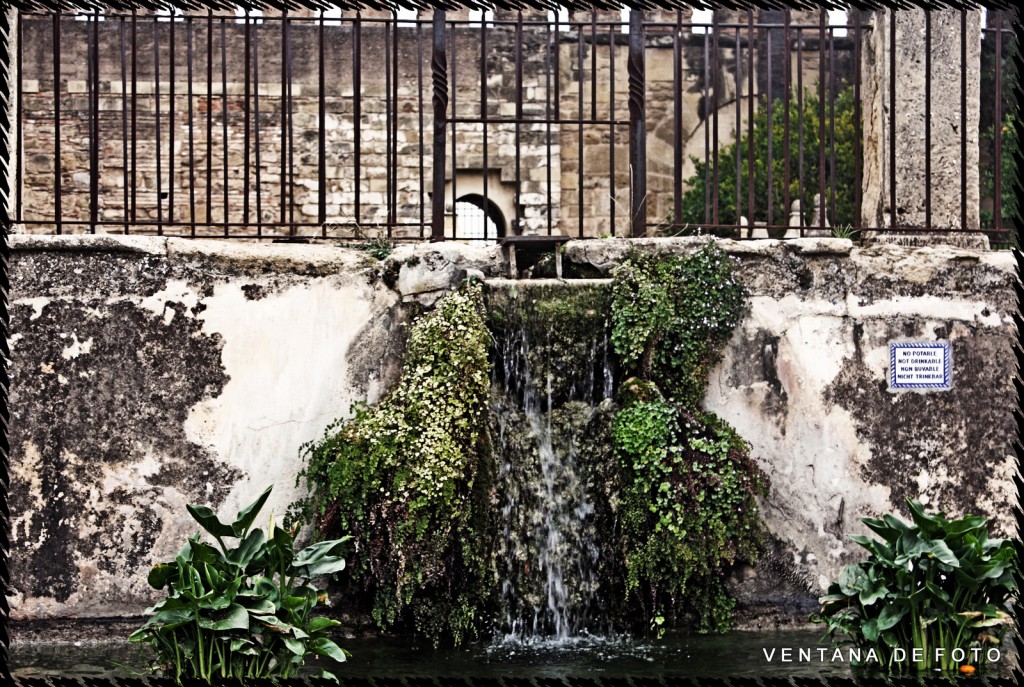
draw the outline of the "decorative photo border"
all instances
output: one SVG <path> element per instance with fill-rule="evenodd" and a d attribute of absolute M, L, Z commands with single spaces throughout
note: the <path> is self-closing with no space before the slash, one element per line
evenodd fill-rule
<path fill-rule="evenodd" d="M 86 0 L 24 1 L 0 0 L 0 168 L 0 684 L 14 684 L 8 668 L 10 609 L 6 594 L 11 589 L 8 557 L 11 547 L 8 489 L 10 482 L 9 408 L 11 355 L 9 345 L 10 331 L 8 266 L 10 257 L 8 238 L 14 221 L 10 211 L 13 206 L 12 123 L 8 113 L 13 99 L 11 41 L 15 30 L 10 21 L 13 8 L 31 9 L 52 8 L 93 10 L 97 7 Z M 892 342 L 887 377 L 892 391 L 935 390 L 950 388 L 953 384 L 952 349 L 949 342 Z M 347 679 L 342 676 L 342 684 L 351 687 L 394 687 L 402 683 L 415 687 L 435 687 L 440 684 L 522 687 L 537 685 L 544 687 L 581 687 L 607 684 L 611 687 L 652 687 L 657 684 L 688 685 L 686 680 L 659 681 L 648 678 L 603 680 L 595 679 L 565 681 L 555 678 L 532 681 L 515 679 L 454 680 L 419 677 L 406 680 L 384 679 Z M 897 382 L 896 377 L 897 351 L 917 348 L 942 348 L 945 356 L 942 384 Z M 746 678 L 734 680 L 716 679 L 704 681 L 691 680 L 688 684 L 731 685 L 780 685 L 806 687 L 818 684 L 852 685 L 849 679 L 824 680 L 763 678 L 759 680 Z M 77 678 L 69 677 L 56 680 L 34 678 L 20 683 L 26 685 L 173 684 L 170 680 Z M 223 8 L 245 2 L 226 3 L 215 0 L 183 0 L 167 3 L 139 0 L 135 2 L 110 2 L 108 6 L 117 8 L 169 6 Z M 478 3 L 464 0 L 457 4 L 482 7 L 532 7 L 582 6 L 575 3 L 557 3 L 543 1 Z M 602 7 L 683 7 L 692 3 L 658 0 L 654 2 L 593 2 L 585 5 Z M 311 0 L 268 0 L 267 6 L 316 8 L 320 5 Z M 1019 655 L 1024 655 L 1022 607 L 1017 605 L 1017 632 L 1013 639 Z M 332 0 L 328 4 L 355 8 L 361 6 L 388 7 L 388 0 L 372 2 Z M 1015 350 L 1019 370 L 1005 373 L 1014 377 L 1020 398 L 1024 398 L 1019 372 L 1024 362 L 1024 351 L 1019 344 Z M 986 684 L 998 687 L 1024 683 L 1024 673 L 1016 669 L 1013 679 L 988 679 Z M 1019 441 L 1024 413 L 1014 415 L 1018 426 L 1018 442 L 1014 443 L 1019 468 L 1024 462 L 1024 450 Z M 1014 510 L 1019 532 L 1024 528 L 1024 513 L 1019 505 Z M 425 7 L 449 5 L 442 1 L 398 3 Z M 1015 248 L 1019 275 L 1024 265 L 1024 256 Z M 1017 283 L 1018 307 L 1024 300 L 1024 289 Z M 294 684 L 327 684 L 321 681 L 294 680 Z M 1024 75 L 1024 60 L 1018 55 L 1017 70 Z M 982 3 L 989 6 L 1012 7 L 1012 3 Z M 1019 539 L 1016 543 L 1019 554 L 1024 558 L 1024 548 Z M 935 684 L 949 684 L 948 678 L 935 678 Z M 898 684 L 908 684 L 907 678 L 897 678 Z M 1016 319 L 1018 334 L 1024 320 Z M 1017 480 L 1018 489 L 1024 488 L 1024 481 Z M 1021 232 L 1014 217 L 1016 236 Z M 1024 130 L 1018 118 L 1018 130 Z"/>

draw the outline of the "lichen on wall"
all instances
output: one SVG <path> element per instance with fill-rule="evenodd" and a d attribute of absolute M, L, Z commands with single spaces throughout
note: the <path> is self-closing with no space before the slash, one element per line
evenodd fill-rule
<path fill-rule="evenodd" d="M 15 618 L 136 615 L 154 600 L 144 578 L 150 564 L 174 554 L 194 528 L 183 506 L 190 502 L 235 509 L 271 483 L 277 484 L 270 509 L 282 516 L 295 494 L 296 449 L 369 389 L 373 377 L 386 376 L 391 357 L 379 349 L 374 361 L 351 362 L 349 355 L 361 338 L 373 340 L 377 323 L 401 318 L 395 293 L 367 278 L 372 263 L 356 251 L 224 245 L 159 238 L 101 237 L 20 237 L 13 242 L 12 279 L 12 530 L 13 614 Z"/>

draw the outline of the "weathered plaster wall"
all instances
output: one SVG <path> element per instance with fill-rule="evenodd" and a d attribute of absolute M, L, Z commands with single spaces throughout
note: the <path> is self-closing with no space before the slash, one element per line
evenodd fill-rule
<path fill-rule="evenodd" d="M 405 316 L 393 291 L 369 283 L 363 254 L 326 247 L 227 246 L 156 239 L 84 238 L 16 240 L 12 265 L 12 443 L 15 466 L 12 493 L 16 617 L 134 615 L 152 598 L 142 574 L 153 563 L 172 556 L 194 527 L 184 509 L 185 502 L 207 502 L 223 510 L 237 509 L 271 482 L 277 486 L 267 509 L 281 516 L 294 497 L 298 445 L 316 436 L 354 401 L 379 395 L 379 375 L 387 373 L 389 343 Z M 376 357 L 353 366 L 345 358 L 356 340 L 374 346 Z"/>
<path fill-rule="evenodd" d="M 323 245 L 245 245 L 146 238 L 17 236 L 12 246 L 13 586 L 14 618 L 135 615 L 153 601 L 143 573 L 154 562 L 170 556 L 193 530 L 184 503 L 202 501 L 223 512 L 239 508 L 269 483 L 277 485 L 269 509 L 281 516 L 294 495 L 299 444 L 317 436 L 355 400 L 376 400 L 394 376 L 403 341 L 404 322 L 471 270 L 489 278 L 503 273 L 499 250 L 444 243 L 401 247 L 381 264 L 356 251 Z M 712 377 L 706 403 L 747 437 L 774 486 L 763 512 L 776 541 L 771 555 L 755 570 L 741 571 L 750 624 L 770 622 L 780 603 L 812 599 L 820 583 L 859 553 L 845 541 L 865 515 L 896 511 L 908 495 L 952 511 L 992 514 L 1004 533 L 1011 531 L 1012 457 L 1014 267 L 1011 254 L 889 246 L 854 248 L 844 239 L 802 239 L 793 241 L 721 242 L 737 260 L 752 295 L 749 311 Z M 951 340 L 954 353 L 954 390 L 941 393 L 891 393 L 885 388 L 889 340 Z M 605 276 L 629 247 L 688 251 L 701 239 L 607 240 L 568 243 L 565 273 Z"/>
<path fill-rule="evenodd" d="M 853 248 L 848 240 L 802 239 L 791 241 L 721 242 L 739 260 L 740 272 L 751 291 L 750 308 L 710 380 L 705 406 L 730 422 L 748 442 L 772 481 L 772 493 L 762 512 L 778 545 L 763 567 L 772 579 L 757 582 L 758 571 L 744 571 L 745 588 L 766 613 L 773 597 L 781 599 L 804 588 L 813 595 L 848 562 L 861 557 L 860 548 L 846 539 L 849 533 L 871 534 L 858 519 L 896 511 L 909 518 L 903 499 L 910 497 L 955 514 L 970 512 L 993 516 L 1003 537 L 1013 532 L 1011 507 L 1015 502 L 1012 410 L 1015 406 L 1012 313 L 1016 311 L 1014 262 L 1009 252 L 976 252 L 941 246 L 917 249 L 892 246 Z M 953 350 L 953 390 L 944 392 L 888 392 L 888 342 L 950 340 Z M 626 249 L 625 240 L 568 244 L 568 258 L 607 270 Z M 674 242 L 671 250 L 688 250 L 686 243 Z M 639 241 L 641 248 L 654 249 L 655 241 Z"/>

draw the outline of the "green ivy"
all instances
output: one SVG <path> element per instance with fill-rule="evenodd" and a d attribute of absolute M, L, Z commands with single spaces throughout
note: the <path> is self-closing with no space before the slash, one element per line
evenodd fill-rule
<path fill-rule="evenodd" d="M 309 463 L 303 473 L 312 494 L 302 505 L 306 517 L 316 520 L 323 535 L 345 531 L 353 536 L 352 580 L 374 599 L 372 614 L 380 629 L 409 624 L 438 643 L 448 640 L 458 643 L 475 633 L 475 612 L 488 592 L 483 582 L 492 566 L 487 538 L 486 507 L 490 483 L 483 444 L 490 371 L 488 352 L 490 336 L 483 320 L 481 286 L 469 284 L 443 298 L 434 309 L 413 324 L 400 378 L 390 395 L 375 406 L 355 405 L 353 417 L 333 423 L 322 438 L 301 448 Z"/>
<path fill-rule="evenodd" d="M 642 379 L 654 381 L 670 402 L 687 407 L 696 407 L 703 398 L 708 375 L 726 342 L 742 316 L 746 301 L 746 290 L 734 274 L 731 259 L 711 241 L 689 257 L 669 256 L 661 257 L 632 252 L 617 269 L 613 286 L 612 343 L 624 366 Z"/>
<path fill-rule="evenodd" d="M 749 447 L 726 422 L 700 409 L 709 373 L 745 309 L 746 291 L 733 273 L 732 261 L 711 241 L 688 257 L 631 253 L 617 269 L 613 286 L 612 343 L 630 377 L 620 388 L 612 433 L 622 475 L 622 528 L 628 592 L 636 593 L 654 627 L 666 621 L 684 621 L 699 632 L 723 631 L 729 627 L 734 603 L 722 584 L 728 567 L 739 560 L 755 561 L 763 538 L 756 497 L 767 495 L 768 481 L 749 455 Z"/>

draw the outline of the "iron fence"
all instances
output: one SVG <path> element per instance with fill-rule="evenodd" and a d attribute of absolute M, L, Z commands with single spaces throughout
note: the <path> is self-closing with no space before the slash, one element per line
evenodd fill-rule
<path fill-rule="evenodd" d="M 717 11 L 704 23 L 680 11 L 543 13 L 501 11 L 475 16 L 462 12 L 421 12 L 414 18 L 372 11 L 310 16 L 198 15 L 22 13 L 17 21 L 17 220 L 30 231 L 139 233 L 257 239 L 358 238 L 377 233 L 394 239 L 487 240 L 522 234 L 585 236 L 711 232 L 731 236 L 786 236 L 875 230 L 926 231 L 939 228 L 932 219 L 933 189 L 931 13 L 925 12 L 923 221 L 909 223 L 899 214 L 897 78 L 889 78 L 883 141 L 888 172 L 878 184 L 888 203 L 880 222 L 864 221 L 864 48 L 875 30 L 888 45 L 889 75 L 899 69 L 894 10 L 883 27 L 858 10 L 838 25 L 823 11 Z M 1006 238 L 1007 144 L 1008 58 L 1017 45 L 1004 13 L 992 13 L 980 37 L 969 36 L 967 10 L 960 16 L 960 231 L 980 231 L 968 193 L 979 194 L 987 232 Z M 991 64 L 991 91 L 979 93 L 981 141 L 969 137 L 968 53 L 978 39 Z M 974 144 L 981 164 L 978 192 L 968 186 Z"/>

